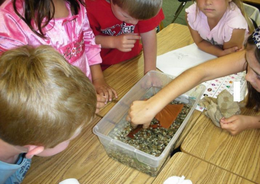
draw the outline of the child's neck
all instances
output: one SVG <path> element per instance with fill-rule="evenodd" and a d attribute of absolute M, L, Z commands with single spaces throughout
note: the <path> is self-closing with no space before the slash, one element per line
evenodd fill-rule
<path fill-rule="evenodd" d="M 217 25 L 221 18 L 217 19 L 215 18 L 213 19 L 208 19 L 208 24 L 210 28 L 211 31 L 216 25 L 217 27 Z"/>
<path fill-rule="evenodd" d="M 66 6 L 66 2 L 63 0 L 53 0 L 53 1 L 55 8 L 55 13 L 54 18 L 58 19 L 59 18 L 65 18 L 69 16 L 69 11 Z"/>
<path fill-rule="evenodd" d="M 18 157 L 21 152 L 22 154 L 21 150 L 17 149 L 16 147 L 9 144 L 5 142 L 0 139 L 0 161 L 2 161 L 7 163 L 14 164 L 17 160 Z"/>

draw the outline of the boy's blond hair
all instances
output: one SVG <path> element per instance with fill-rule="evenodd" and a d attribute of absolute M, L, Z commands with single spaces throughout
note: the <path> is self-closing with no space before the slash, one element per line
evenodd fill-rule
<path fill-rule="evenodd" d="M 133 18 L 137 19 L 138 20 L 144 20 L 149 19 L 157 15 L 162 6 L 162 0 L 110 0 L 110 2 L 118 6 L 125 11 Z"/>
<path fill-rule="evenodd" d="M 40 46 L 37 48 L 27 46 L 23 46 L 18 48 L 7 51 L 0 56 L 0 139 L 10 144 L 19 146 L 30 145 L 36 145 L 48 147 L 52 147 L 70 138 L 80 126 L 87 124 L 91 120 L 94 115 L 96 107 L 96 95 L 94 87 L 90 81 L 81 70 L 69 64 L 59 53 L 49 46 Z"/>

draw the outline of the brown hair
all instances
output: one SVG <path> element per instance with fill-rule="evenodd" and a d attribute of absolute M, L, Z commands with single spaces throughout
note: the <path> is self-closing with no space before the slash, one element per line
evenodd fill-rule
<path fill-rule="evenodd" d="M 246 107 L 251 108 L 255 108 L 256 111 L 258 111 L 260 106 L 260 93 L 255 89 L 252 86 L 249 82 L 247 82 L 248 90 L 248 94 Z M 254 53 L 256 58 L 260 65 L 260 51 L 256 46 L 253 39 L 252 35 L 251 34 L 248 38 L 247 45 L 251 46 L 250 49 L 255 49 Z M 247 50 L 250 48 L 247 46 Z"/>
<path fill-rule="evenodd" d="M 237 5 L 240 10 L 242 14 L 245 18 L 247 22 L 250 35 L 254 30 L 254 26 L 251 20 L 246 13 L 244 9 L 243 2 L 240 0 L 234 0 L 230 1 L 233 2 Z"/>
<path fill-rule="evenodd" d="M 45 34 L 42 29 L 54 18 L 55 10 L 53 0 L 23 0 L 24 2 L 24 14 L 20 14 L 17 9 L 16 2 L 18 0 L 13 0 L 13 7 L 15 12 L 30 28 L 34 33 L 43 38 L 45 37 Z M 70 4 L 70 8 L 73 15 L 77 15 L 79 11 L 80 7 L 80 3 L 81 4 L 85 6 L 85 4 L 83 0 L 65 0 Z M 33 25 L 33 21 L 35 23 L 36 27 Z"/>
<path fill-rule="evenodd" d="M 157 15 L 162 5 L 162 0 L 111 0 L 112 3 L 118 6 L 124 10 L 132 17 L 139 20 L 144 20 L 149 19 Z"/>
<path fill-rule="evenodd" d="M 96 95 L 94 87 L 90 81 L 81 70 L 69 64 L 59 53 L 49 46 L 40 46 L 37 48 L 27 46 L 23 46 L 18 48 L 7 51 L 0 56 L 0 139 L 10 144 L 19 146 L 30 145 L 41 145 L 47 147 L 52 147 L 70 138 L 80 126 L 87 124 L 94 117 L 96 106 Z"/>

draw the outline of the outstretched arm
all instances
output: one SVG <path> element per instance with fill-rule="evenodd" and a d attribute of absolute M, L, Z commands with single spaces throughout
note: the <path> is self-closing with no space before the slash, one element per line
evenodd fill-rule
<path fill-rule="evenodd" d="M 245 51 L 241 51 L 220 58 L 214 59 L 190 69 L 184 72 L 179 76 L 172 81 L 160 91 L 155 95 L 146 101 L 134 101 L 131 106 L 129 110 L 128 117 L 127 117 L 132 123 L 134 127 L 138 124 L 144 124 L 144 128 L 148 127 L 151 121 L 155 116 L 159 112 L 168 104 L 177 97 L 182 94 L 191 89 L 197 85 L 205 81 L 224 76 L 242 71 L 245 69 Z"/>

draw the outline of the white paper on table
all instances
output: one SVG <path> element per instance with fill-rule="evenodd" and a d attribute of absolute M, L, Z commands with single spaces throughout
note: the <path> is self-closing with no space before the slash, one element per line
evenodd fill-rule
<path fill-rule="evenodd" d="M 159 56 L 157 56 L 157 60 L 156 67 L 160 70 L 165 73 L 173 76 L 177 76 L 187 69 L 197 65 L 211 59 L 216 58 L 216 56 L 212 55 L 200 50 L 194 42 L 193 44 L 171 51 Z"/>

